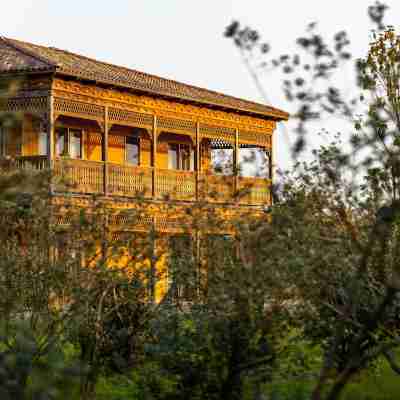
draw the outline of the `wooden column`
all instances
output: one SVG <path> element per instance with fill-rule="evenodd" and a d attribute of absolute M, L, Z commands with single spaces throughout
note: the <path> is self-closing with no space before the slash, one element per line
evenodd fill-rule
<path fill-rule="evenodd" d="M 152 176 L 152 194 L 153 198 L 157 197 L 156 185 L 157 171 L 157 121 L 157 117 L 158 116 L 154 115 L 153 120 L 152 151 L 152 165 L 153 169 Z"/>
<path fill-rule="evenodd" d="M 234 155 L 234 177 L 235 175 L 234 184 L 234 189 L 235 193 L 237 193 L 239 189 L 239 181 L 238 177 L 239 169 L 239 132 L 237 127 L 235 130 L 235 136 Z"/>
<path fill-rule="evenodd" d="M 200 125 L 198 121 L 196 124 L 196 144 L 195 142 L 196 148 L 195 160 L 196 166 L 195 164 L 196 176 L 196 200 L 199 200 L 200 196 L 200 183 L 199 181 L 201 176 L 200 175 L 201 171 L 200 154 L 200 139 L 201 141 L 200 134 Z"/>
<path fill-rule="evenodd" d="M 48 138 L 47 149 L 47 153 L 49 166 L 51 169 L 52 165 L 52 161 L 54 160 L 55 145 L 54 124 L 54 98 L 52 94 L 51 93 L 48 99 L 47 121 L 47 130 Z"/>
<path fill-rule="evenodd" d="M 149 284 L 148 291 L 150 300 L 153 304 L 155 300 L 156 278 L 157 266 L 156 264 L 158 259 L 157 256 L 157 250 L 156 225 L 157 221 L 155 215 L 152 218 L 152 225 L 150 233 L 151 246 L 150 263 L 149 280 Z"/>
<path fill-rule="evenodd" d="M 275 166 L 275 158 L 274 145 L 273 140 L 274 142 L 274 129 L 271 133 L 270 150 L 270 155 L 269 159 L 270 165 L 270 175 L 271 189 L 274 182 L 274 176 L 275 170 L 274 172 Z M 272 189 L 271 191 L 270 189 L 270 203 L 272 206 L 273 202 Z"/>
<path fill-rule="evenodd" d="M 103 168 L 104 173 L 103 174 L 103 190 L 105 195 L 107 195 L 108 189 L 108 151 L 108 146 L 109 142 L 108 135 L 109 131 L 108 112 L 108 106 L 104 107 L 103 133 L 103 137 L 102 156 L 104 165 Z"/>

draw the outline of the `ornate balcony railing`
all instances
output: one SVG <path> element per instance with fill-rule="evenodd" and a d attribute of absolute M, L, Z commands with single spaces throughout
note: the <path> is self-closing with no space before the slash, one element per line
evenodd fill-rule
<path fill-rule="evenodd" d="M 48 168 L 49 164 L 47 156 L 21 156 L 23 157 L 18 157 L 14 160 L 17 167 L 19 168 L 28 169 L 43 170 L 47 168 Z"/>
<path fill-rule="evenodd" d="M 128 166 L 116 164 L 108 164 L 108 188 L 107 193 L 111 195 L 122 196 L 135 196 L 152 197 L 152 168 L 139 167 L 135 166 Z"/>
<path fill-rule="evenodd" d="M 169 198 L 175 200 L 196 200 L 196 176 L 194 172 L 189 171 L 167 170 L 162 169 L 156 171 L 155 180 L 156 185 L 155 190 L 157 197 L 162 198 Z"/>
<path fill-rule="evenodd" d="M 54 176 L 58 179 L 56 183 L 56 190 L 62 191 L 64 186 L 67 191 L 79 193 L 97 193 L 99 194 L 104 192 L 104 162 L 99 162 L 70 159 L 61 159 L 59 160 L 55 160 L 53 166 Z"/>
<path fill-rule="evenodd" d="M 270 204 L 270 181 L 263 178 L 253 178 L 218 175 L 188 171 L 167 170 L 161 169 L 154 170 L 150 167 L 142 167 L 73 159 L 57 159 L 51 164 L 54 178 L 54 189 L 59 192 L 66 192 L 90 194 L 106 194 L 112 196 L 155 198 L 161 200 L 193 201 L 200 200 L 216 203 L 225 204 L 234 203 L 244 205 L 255 205 Z M 30 168 L 42 170 L 48 167 L 49 163 L 46 157 L 42 156 L 18 157 L 14 163 L 21 168 Z"/>
<path fill-rule="evenodd" d="M 237 192 L 238 200 L 240 204 L 269 204 L 271 200 L 270 197 L 270 187 L 271 181 L 264 178 L 256 177 L 238 177 Z"/>
<path fill-rule="evenodd" d="M 211 202 L 224 203 L 228 203 L 233 201 L 235 196 L 235 176 L 220 175 L 202 174 L 201 173 L 199 182 L 200 194 L 204 200 Z"/>

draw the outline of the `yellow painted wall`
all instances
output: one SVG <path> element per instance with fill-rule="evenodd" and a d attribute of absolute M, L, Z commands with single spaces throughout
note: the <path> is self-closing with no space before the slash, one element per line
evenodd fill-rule
<path fill-rule="evenodd" d="M 94 130 L 87 129 L 89 130 L 86 132 L 85 141 L 85 149 L 84 153 L 87 160 L 94 161 L 102 161 L 102 136 L 101 132 L 97 132 Z"/>
<path fill-rule="evenodd" d="M 157 146 L 157 168 L 162 169 L 168 169 L 168 144 L 171 143 L 187 144 L 193 146 L 193 143 L 190 137 L 185 135 L 179 135 L 171 133 L 166 132 L 162 132 L 158 137 Z"/>
<path fill-rule="evenodd" d="M 111 268 L 124 269 L 129 278 L 140 277 L 146 286 L 150 275 L 151 259 L 155 259 L 154 272 L 154 283 L 155 281 L 154 292 L 156 301 L 160 301 L 165 294 L 168 288 L 167 275 L 168 249 L 168 240 L 163 238 L 156 240 L 154 245 L 148 235 L 133 234 L 133 238 L 130 238 L 128 244 L 113 248 L 109 250 L 108 259 L 108 266 Z M 153 251 L 156 253 L 153 258 Z"/>
<path fill-rule="evenodd" d="M 133 134 L 134 132 L 133 128 L 118 126 L 113 126 L 109 133 L 109 141 L 108 145 L 109 151 L 108 155 L 109 161 L 114 163 L 121 164 L 125 164 L 125 137 Z M 139 131 L 140 155 L 140 165 L 146 167 L 151 166 L 151 141 L 149 135 L 144 131 Z"/>
<path fill-rule="evenodd" d="M 151 150 L 152 144 L 150 138 L 145 135 L 140 136 L 140 165 L 146 167 L 150 167 L 151 165 Z"/>
<path fill-rule="evenodd" d="M 123 164 L 125 161 L 125 138 L 122 134 L 114 132 L 113 134 L 109 134 L 108 147 L 108 158 L 109 162 L 120 164 Z"/>
<path fill-rule="evenodd" d="M 38 154 L 38 130 L 37 132 L 38 124 L 34 124 L 34 117 L 25 113 L 22 124 L 22 155 L 27 156 L 33 156 Z"/>

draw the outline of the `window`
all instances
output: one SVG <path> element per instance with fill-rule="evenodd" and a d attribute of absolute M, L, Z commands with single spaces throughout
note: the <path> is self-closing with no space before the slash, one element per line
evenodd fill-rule
<path fill-rule="evenodd" d="M 39 131 L 38 144 L 38 154 L 41 155 L 47 155 L 48 147 L 48 137 L 47 132 L 45 132 L 41 131 L 40 133 Z"/>
<path fill-rule="evenodd" d="M 82 130 L 73 129 L 65 128 L 56 128 L 56 156 L 68 155 L 72 158 L 79 159 L 83 158 L 83 134 Z"/>
<path fill-rule="evenodd" d="M 185 170 L 189 171 L 194 169 L 194 153 L 190 145 L 184 144 L 169 144 L 168 155 L 168 168 L 178 170 Z"/>
<path fill-rule="evenodd" d="M 247 177 L 257 177 L 269 179 L 271 175 L 271 165 L 270 152 L 266 150 L 259 147 L 249 148 L 241 149 L 239 156 L 240 165 L 239 169 L 240 173 L 240 176 Z"/>
<path fill-rule="evenodd" d="M 227 148 L 221 149 L 211 149 L 211 163 L 214 174 L 219 175 L 230 176 L 234 174 L 234 153 L 233 149 Z"/>
<path fill-rule="evenodd" d="M 137 137 L 127 136 L 126 139 L 126 161 L 128 164 L 135 165 L 135 166 L 139 165 L 140 157 L 140 153 L 139 140 Z"/>
<path fill-rule="evenodd" d="M 174 144 L 170 144 L 168 150 L 168 168 L 171 169 L 178 169 L 178 156 L 179 152 L 178 149 L 179 149 L 178 145 Z"/>
<path fill-rule="evenodd" d="M 78 130 L 70 130 L 70 136 L 69 134 L 70 140 L 70 154 L 71 158 L 80 159 L 81 159 L 83 155 L 82 152 L 82 131 Z"/>
<path fill-rule="evenodd" d="M 56 156 L 59 156 L 68 154 L 68 144 L 67 140 L 68 134 L 68 129 L 66 128 L 58 128 L 56 131 Z"/>

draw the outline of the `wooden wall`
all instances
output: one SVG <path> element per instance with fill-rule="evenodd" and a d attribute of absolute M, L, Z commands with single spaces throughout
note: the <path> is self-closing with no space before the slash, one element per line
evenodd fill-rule
<path fill-rule="evenodd" d="M 109 132 L 109 152 L 108 156 L 109 162 L 120 164 L 125 164 L 125 137 L 134 134 L 138 135 L 140 139 L 140 166 L 147 167 L 151 167 L 152 149 L 152 143 L 151 138 L 147 131 L 143 129 L 135 130 L 134 128 L 116 125 L 113 125 Z M 31 156 L 38 155 L 39 150 L 38 145 L 38 130 L 40 125 L 32 115 L 25 114 L 23 120 L 20 125 L 9 129 L 9 140 L 7 140 L 7 154 L 14 156 L 18 155 Z M 84 158 L 91 161 L 102 161 L 102 146 L 103 136 L 98 124 L 92 121 L 82 120 L 66 117 L 57 118 L 56 127 L 66 127 L 78 129 L 83 129 L 83 134 Z M 190 144 L 195 152 L 195 145 L 190 136 L 176 134 L 165 132 L 161 132 L 158 137 L 157 146 L 157 155 L 156 166 L 160 169 L 168 169 L 168 143 Z M 211 168 L 211 158 L 210 143 L 208 139 L 204 139 L 201 144 L 200 148 L 201 160 L 201 169 L 205 171 Z"/>

